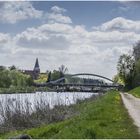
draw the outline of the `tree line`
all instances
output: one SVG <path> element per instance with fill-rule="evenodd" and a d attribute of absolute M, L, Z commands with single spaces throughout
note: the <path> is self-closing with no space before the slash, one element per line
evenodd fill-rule
<path fill-rule="evenodd" d="M 34 82 L 44 83 L 45 82 L 49 82 L 49 81 L 58 79 L 62 77 L 64 77 L 65 73 L 69 70 L 63 65 L 62 65 L 57 69 L 59 70 L 54 70 L 49 72 L 49 71 L 45 73 L 42 74 L 42 72 L 39 76 L 37 80 L 34 80 L 31 76 L 24 73 L 21 70 L 17 69 L 14 65 L 12 66 L 7 68 L 3 66 L 0 66 L 0 88 L 8 88 L 17 87 L 21 88 L 33 86 L 34 84 Z"/>
<path fill-rule="evenodd" d="M 12 66 L 8 68 L 4 67 L 5 66 L 0 66 L 0 88 L 4 88 L 19 87 L 24 87 L 31 86 L 33 82 L 33 78 L 32 80 L 31 76 L 24 74 L 14 66 Z"/>
<path fill-rule="evenodd" d="M 114 78 L 115 81 L 125 85 L 125 88 L 129 90 L 138 86 L 140 86 L 140 41 L 138 42 L 133 46 L 133 50 L 132 50 L 131 54 L 125 54 L 121 55 L 118 61 L 117 68 L 118 73 L 117 74 Z"/>

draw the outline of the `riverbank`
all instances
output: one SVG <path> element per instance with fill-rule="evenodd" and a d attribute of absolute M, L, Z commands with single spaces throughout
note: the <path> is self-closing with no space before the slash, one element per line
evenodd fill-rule
<path fill-rule="evenodd" d="M 35 92 L 37 93 L 17 94 L 1 94 L 0 97 L 0 133 L 4 133 L 15 130 L 20 130 L 38 127 L 39 126 L 43 124 L 48 124 L 56 122 L 59 122 L 78 113 L 78 110 L 75 108 L 79 102 L 82 102 L 86 100 L 92 100 L 98 96 L 98 94 L 94 93 L 77 93 L 64 92 L 60 93 L 52 92 Z"/>
<path fill-rule="evenodd" d="M 13 131 L 9 133 L 4 134 L 0 134 L 0 138 L 8 138 L 13 137 L 20 134 L 27 134 L 31 136 L 33 138 L 43 139 L 51 138 L 55 139 L 56 138 L 60 138 L 60 139 L 64 138 L 68 139 L 69 138 L 76 138 L 74 139 L 81 138 L 93 138 L 117 138 L 124 138 L 128 139 L 133 138 L 140 138 L 140 136 L 138 133 L 137 127 L 134 125 L 132 120 L 129 116 L 127 110 L 125 109 L 118 91 L 111 91 L 109 92 L 103 96 L 93 101 L 94 100 L 89 100 L 80 102 L 74 106 L 78 111 L 77 115 L 63 121 L 46 125 L 45 124 L 39 127 L 22 131 Z"/>
<path fill-rule="evenodd" d="M 129 93 L 138 98 L 140 98 L 140 87 L 137 87 L 133 89 L 128 92 Z"/>
<path fill-rule="evenodd" d="M 13 94 L 24 93 L 28 93 L 43 92 L 44 90 L 44 92 L 48 91 L 48 92 L 53 90 L 47 87 L 37 87 L 31 86 L 29 87 L 16 87 L 4 88 L 0 88 L 0 94 Z"/>

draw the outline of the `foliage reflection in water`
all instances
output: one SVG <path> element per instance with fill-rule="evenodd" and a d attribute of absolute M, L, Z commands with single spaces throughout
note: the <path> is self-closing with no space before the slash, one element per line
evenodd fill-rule
<path fill-rule="evenodd" d="M 67 92 L 58 93 L 54 92 L 36 92 L 38 93 L 18 94 L 1 94 L 0 97 L 0 110 L 1 128 L 0 132 L 4 131 L 3 132 L 15 129 L 17 130 L 27 128 L 35 127 L 45 123 L 49 124 L 48 123 L 60 121 L 70 117 L 71 116 L 77 113 L 73 108 L 67 106 L 73 104 L 74 104 L 79 100 L 83 100 L 87 98 L 89 98 L 94 95 L 98 95 L 97 93 L 93 93 Z"/>

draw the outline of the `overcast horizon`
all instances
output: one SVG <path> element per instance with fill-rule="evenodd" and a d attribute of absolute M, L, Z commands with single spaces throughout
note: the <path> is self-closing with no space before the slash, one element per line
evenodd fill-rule
<path fill-rule="evenodd" d="M 113 1 L 109 2 L 101 1 L 80 2 L 80 1 L 75 2 L 73 1 L 69 2 L 53 1 L 49 2 L 45 1 L 41 2 L 37 1 L 8 2 L 0 1 L 0 65 L 9 66 L 14 65 L 21 69 L 33 69 L 35 63 L 35 59 L 38 57 L 41 71 L 58 69 L 59 66 L 63 64 L 67 67 L 70 73 L 80 73 L 82 72 L 98 74 L 111 78 L 116 74 L 116 68 L 118 59 L 121 54 L 131 52 L 133 45 L 140 40 L 140 2 L 126 2 Z"/>

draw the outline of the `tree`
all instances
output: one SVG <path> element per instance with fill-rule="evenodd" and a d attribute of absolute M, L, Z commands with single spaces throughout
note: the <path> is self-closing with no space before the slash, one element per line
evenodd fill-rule
<path fill-rule="evenodd" d="M 135 59 L 135 61 L 138 61 L 140 58 L 140 41 L 136 43 L 133 47 L 133 55 Z"/>
<path fill-rule="evenodd" d="M 124 85 L 125 84 L 123 80 L 119 75 L 120 74 L 118 74 L 114 76 L 113 79 L 114 82 L 119 84 Z"/>
<path fill-rule="evenodd" d="M 135 74 L 133 80 L 133 87 L 135 87 L 140 86 L 140 41 L 136 43 L 133 47 L 133 55 L 135 59 L 135 71 L 134 69 Z"/>
<path fill-rule="evenodd" d="M 9 67 L 9 70 L 16 70 L 17 69 L 16 66 L 13 65 Z"/>
<path fill-rule="evenodd" d="M 133 53 L 132 55 L 128 55 L 124 54 L 120 56 L 117 67 L 118 71 L 118 75 L 117 76 L 119 77 L 115 77 L 115 80 L 119 80 L 119 79 L 125 83 L 125 85 L 128 89 L 133 88 L 139 86 L 140 86 L 140 41 L 136 43 L 133 47 Z"/>
<path fill-rule="evenodd" d="M 132 83 L 133 87 L 135 87 L 140 86 L 140 58 L 139 60 L 135 62 L 134 76 L 133 81 L 133 85 Z"/>
<path fill-rule="evenodd" d="M 6 69 L 6 67 L 4 66 L 0 66 L 0 71 L 2 71 Z"/>
<path fill-rule="evenodd" d="M 39 74 L 39 76 L 37 80 L 34 80 L 35 83 L 44 83 L 48 80 L 48 76 L 47 73 L 43 73 Z"/>
<path fill-rule="evenodd" d="M 51 80 L 51 70 L 48 74 L 48 77 L 47 82 L 50 82 Z"/>
<path fill-rule="evenodd" d="M 56 80 L 60 78 L 60 72 L 57 70 L 53 70 L 53 72 L 51 74 L 51 80 Z"/>
<path fill-rule="evenodd" d="M 124 54 L 120 56 L 117 66 L 118 73 L 120 78 L 122 79 L 125 84 L 126 88 L 131 89 L 132 87 L 132 81 L 134 77 L 134 72 L 135 62 L 132 56 L 131 56 L 127 54 Z"/>
<path fill-rule="evenodd" d="M 16 70 L 12 70 L 6 69 L 1 71 L 0 72 L 0 88 L 4 88 L 17 87 L 22 87 L 31 86 L 33 84 L 33 80 L 32 80 L 31 76 L 24 74 L 21 72 Z"/>
<path fill-rule="evenodd" d="M 66 67 L 63 65 L 62 64 L 59 68 L 60 75 L 60 79 L 62 76 L 63 78 L 65 74 L 68 70 L 67 67 Z"/>
<path fill-rule="evenodd" d="M 33 84 L 33 79 L 30 75 L 26 75 L 26 85 L 28 86 L 32 86 Z"/>
<path fill-rule="evenodd" d="M 0 71 L 0 87 L 5 88 L 9 88 L 11 84 L 11 79 L 10 78 L 9 71 L 7 70 L 2 70 L 4 71 Z"/>

